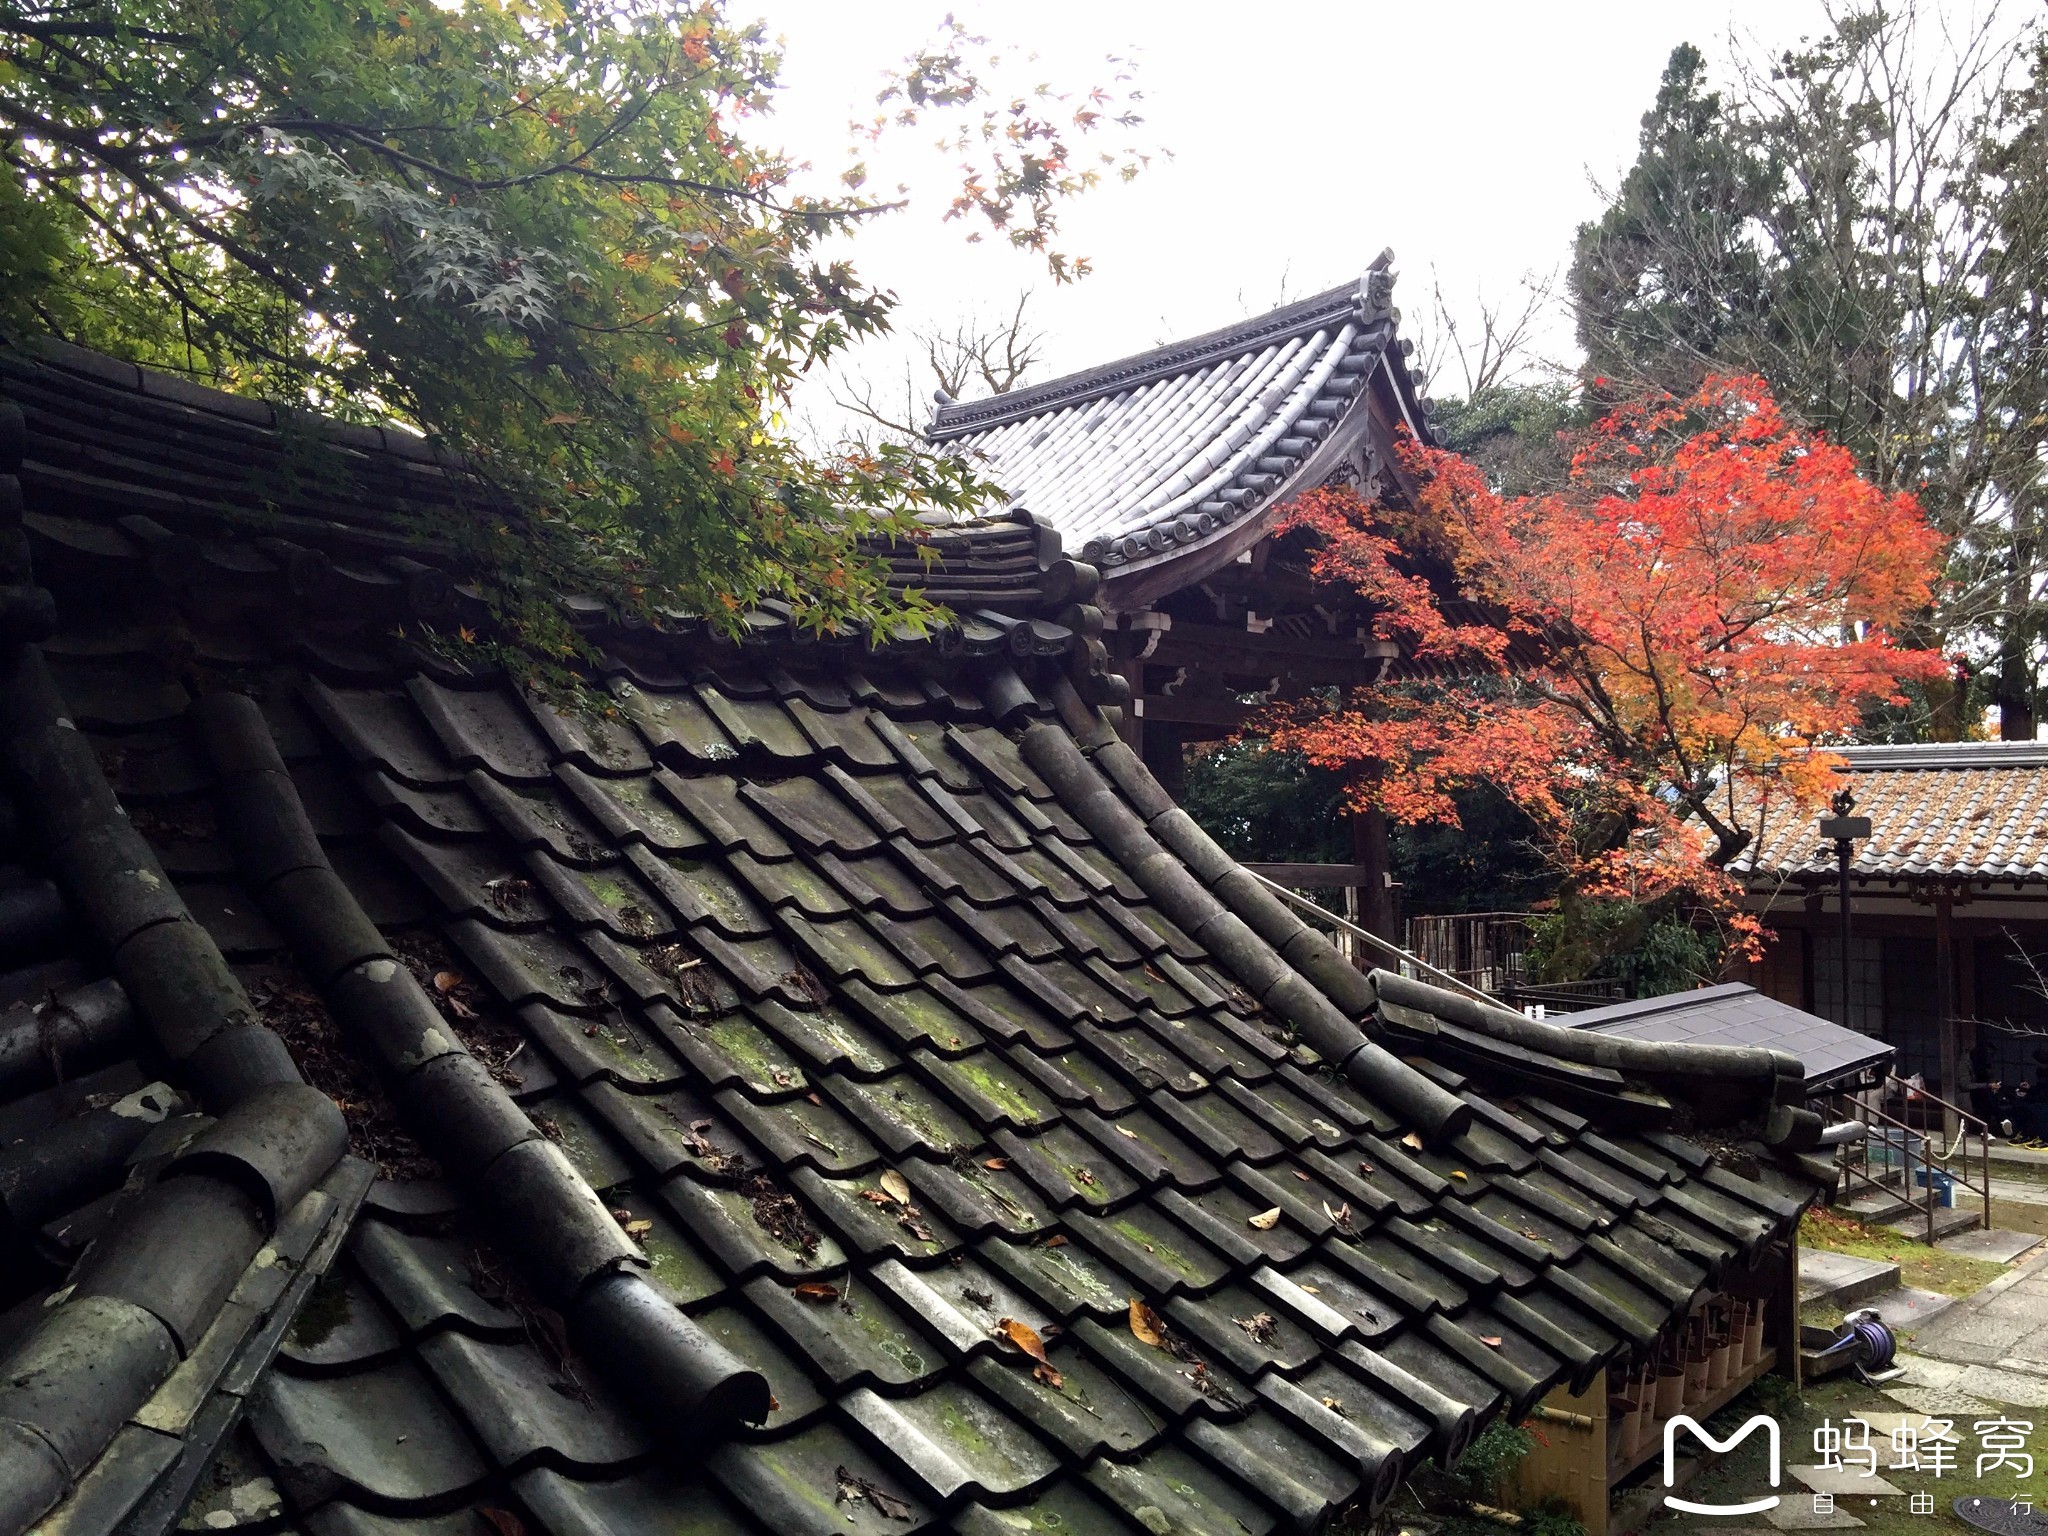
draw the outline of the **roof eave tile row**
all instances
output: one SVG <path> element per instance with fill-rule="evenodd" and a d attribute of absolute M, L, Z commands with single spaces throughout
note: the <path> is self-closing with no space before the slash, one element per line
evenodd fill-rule
<path fill-rule="evenodd" d="M 1378 264 L 1363 280 L 1199 338 L 991 400 L 941 406 L 928 435 L 971 454 L 1012 499 L 1081 544 L 1083 556 L 1113 575 L 1157 563 L 1203 544 L 1316 479 L 1366 436 L 1364 401 L 1375 370 L 1388 370 L 1396 401 L 1413 398 L 1395 347 L 1390 272 Z M 1426 422 L 1427 400 L 1415 402 L 1418 417 Z"/>

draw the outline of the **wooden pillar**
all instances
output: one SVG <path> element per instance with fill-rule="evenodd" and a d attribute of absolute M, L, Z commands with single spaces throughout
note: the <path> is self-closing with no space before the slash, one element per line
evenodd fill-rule
<path fill-rule="evenodd" d="M 1147 610 L 1138 610 L 1120 615 L 1117 628 L 1105 637 L 1109 645 L 1113 665 L 1129 686 L 1131 699 L 1124 709 L 1124 719 L 1120 731 L 1123 740 L 1143 757 L 1145 750 L 1144 706 L 1146 661 L 1157 647 L 1159 637 L 1172 627 L 1171 616 Z"/>
<path fill-rule="evenodd" d="M 1136 657 L 1115 657 L 1115 666 L 1129 686 L 1131 698 L 1123 707 L 1123 718 L 1118 730 L 1124 742 L 1143 755 L 1144 662 Z"/>
<path fill-rule="evenodd" d="M 1140 742 L 1136 749 L 1147 767 L 1166 792 L 1177 802 L 1182 798 L 1184 786 L 1184 732 L 1180 726 L 1168 722 L 1144 721 L 1140 735 Z"/>
<path fill-rule="evenodd" d="M 1941 1097 L 1950 1104 L 1957 1103 L 1961 1095 L 1956 1027 L 1954 943 L 1953 924 L 1953 897 L 1945 892 L 1934 895 L 1936 974 L 1935 978 L 1937 1039 L 1942 1080 Z M 1944 1111 L 1944 1138 L 1952 1146 L 1961 1128 L 1954 1112 Z"/>
<path fill-rule="evenodd" d="M 1799 1313 L 1800 1301 L 1798 1228 L 1794 1225 L 1785 1244 L 1783 1268 L 1772 1280 L 1767 1313 L 1767 1344 L 1777 1352 L 1773 1373 L 1790 1381 L 1796 1389 L 1801 1383 L 1800 1330 Z"/>
<path fill-rule="evenodd" d="M 1393 884 L 1386 818 L 1382 812 L 1374 809 L 1352 813 L 1353 862 L 1365 868 L 1365 884 L 1359 889 L 1360 925 L 1390 943 L 1399 944 L 1401 940 L 1396 888 Z"/>

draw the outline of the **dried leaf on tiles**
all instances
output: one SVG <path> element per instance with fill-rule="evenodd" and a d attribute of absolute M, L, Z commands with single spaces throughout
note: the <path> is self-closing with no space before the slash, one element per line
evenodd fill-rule
<path fill-rule="evenodd" d="M 519 1517 L 511 1511 L 499 1507 L 479 1506 L 477 1511 L 499 1536 L 527 1536 L 527 1529 Z"/>
<path fill-rule="evenodd" d="M 891 1203 L 890 1196 L 880 1189 L 864 1189 L 859 1192 L 864 1200 L 881 1206 Z"/>
<path fill-rule="evenodd" d="M 1119 1124 L 1116 1128 L 1120 1134 L 1130 1139 L 1139 1139 L 1136 1132 Z"/>
<path fill-rule="evenodd" d="M 1166 1334 L 1165 1324 L 1155 1311 L 1140 1298 L 1132 1297 L 1129 1303 L 1129 1324 L 1131 1333 L 1142 1343 L 1155 1347 L 1163 1347 Z"/>
<path fill-rule="evenodd" d="M 999 1337 L 1006 1338 L 1024 1353 L 1042 1364 L 1049 1363 L 1042 1341 L 1038 1333 L 1028 1325 L 1011 1318 L 1003 1317 L 994 1326 L 994 1333 Z"/>
<path fill-rule="evenodd" d="M 1001 1157 L 992 1157 L 983 1161 L 982 1166 L 991 1171 L 1005 1171 L 1008 1167 L 1008 1159 Z"/>
<path fill-rule="evenodd" d="M 816 1305 L 822 1305 L 837 1300 L 841 1294 L 837 1286 L 824 1282 L 803 1282 L 792 1287 L 793 1293 L 799 1298 Z"/>
<path fill-rule="evenodd" d="M 447 994 L 463 984 L 464 978 L 458 973 L 448 970 L 443 970 L 434 974 L 433 983 L 437 991 Z"/>
<path fill-rule="evenodd" d="M 906 1501 L 888 1492 L 840 1464 L 836 1471 L 837 1488 L 834 1503 L 853 1505 L 865 1500 L 883 1517 L 895 1521 L 910 1521 L 915 1508 Z"/>
<path fill-rule="evenodd" d="M 630 1237 L 639 1238 L 652 1230 L 653 1221 L 646 1219 L 636 1219 L 624 1223 L 623 1229 Z"/>
<path fill-rule="evenodd" d="M 1248 1217 L 1248 1223 L 1251 1227 L 1261 1230 L 1270 1230 L 1276 1226 L 1282 1214 L 1281 1208 L 1275 1207 Z"/>
<path fill-rule="evenodd" d="M 1463 1170 L 1452 1170 L 1449 1176 L 1453 1179 L 1462 1182 L 1468 1181 L 1468 1174 Z"/>
<path fill-rule="evenodd" d="M 1326 1201 L 1323 1206 L 1326 1215 L 1338 1230 L 1348 1235 L 1354 1233 L 1353 1213 L 1348 1201 L 1333 1210 Z"/>
<path fill-rule="evenodd" d="M 1047 1362 L 1034 1366 L 1033 1375 L 1035 1379 L 1055 1390 L 1063 1388 L 1063 1375 Z"/>
<path fill-rule="evenodd" d="M 1309 1182 L 1309 1176 L 1305 1171 L 1299 1170 L 1292 1170 L 1294 1176 L 1298 1181 L 1306 1183 Z"/>
<path fill-rule="evenodd" d="M 900 1172 L 892 1169 L 883 1172 L 878 1181 L 881 1190 L 898 1203 L 906 1205 L 910 1203 L 911 1193 L 907 1181 Z"/>
<path fill-rule="evenodd" d="M 1502 1347 L 1503 1341 L 1502 1336 L 1480 1336 L 1480 1342 L 1490 1348 L 1498 1349 Z"/>
<path fill-rule="evenodd" d="M 1263 1311 L 1244 1317 L 1236 1317 L 1231 1320 L 1256 1343 L 1267 1344 L 1272 1343 L 1277 1331 L 1277 1320 L 1273 1314 Z"/>
<path fill-rule="evenodd" d="M 1403 1136 L 1402 1144 L 1417 1152 L 1423 1150 L 1423 1141 L 1417 1133 L 1411 1132 Z"/>
<path fill-rule="evenodd" d="M 1067 1245 L 1069 1239 L 1063 1234 L 1054 1233 L 1046 1238 L 1043 1245 L 1047 1248 L 1059 1248 Z"/>

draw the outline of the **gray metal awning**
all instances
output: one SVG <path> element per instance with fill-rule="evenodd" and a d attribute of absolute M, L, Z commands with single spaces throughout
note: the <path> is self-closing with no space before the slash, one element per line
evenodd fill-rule
<path fill-rule="evenodd" d="M 1767 996 L 1747 984 L 1731 983 L 1663 996 L 1623 1002 L 1552 1019 L 1561 1025 L 1646 1041 L 1770 1047 L 1800 1058 L 1809 1095 L 1838 1084 L 1891 1061 L 1896 1049 L 1884 1041 L 1834 1023 Z"/>

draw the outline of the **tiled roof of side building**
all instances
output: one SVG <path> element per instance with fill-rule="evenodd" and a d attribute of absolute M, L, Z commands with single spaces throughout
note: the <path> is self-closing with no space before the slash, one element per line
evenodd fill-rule
<path fill-rule="evenodd" d="M 1416 431 L 1426 432 L 1427 401 L 1418 400 L 1396 342 L 1389 254 L 1356 281 L 1217 331 L 1005 395 L 939 406 L 927 435 L 969 452 L 1016 505 L 1058 530 L 1073 548 L 1113 577 L 1211 543 L 1255 514 L 1279 506 L 1291 491 L 1317 485 L 1362 455 L 1374 469 L 1379 448 L 1368 440 L 1369 383 L 1377 369 L 1389 373 L 1393 397 Z"/>
<path fill-rule="evenodd" d="M 2048 743 L 1969 742 L 1833 748 L 1846 762 L 1841 784 L 1855 796 L 1855 815 L 1871 817 L 1872 836 L 1856 844 L 1851 873 L 1862 879 L 1908 882 L 1935 879 L 2038 886 L 2048 882 Z M 1821 841 L 1813 813 L 1789 804 L 1765 818 L 1763 834 L 1733 868 L 1754 880 L 1785 880 L 1805 884 L 1836 878 L 1835 845 Z"/>
<path fill-rule="evenodd" d="M 142 563 L 70 531 L 76 563 L 36 571 L 55 591 L 55 633 L 9 645 L 8 782 L 38 857 L 76 915 L 80 955 L 108 957 L 140 1022 L 109 1050 L 220 1117 L 166 1163 L 141 1168 L 82 1256 L 45 1222 L 0 1361 L 0 1488 L 27 1465 L 47 1470 L 0 1530 L 160 1532 L 176 1524 L 340 1534 L 499 1530 L 865 1532 L 1313 1530 L 1346 1503 L 1383 1499 L 1418 1460 L 1454 1456 L 1478 1424 L 1645 1349 L 1700 1293 L 1776 1260 L 1825 1170 L 1800 1153 L 1821 1131 L 1782 1055 L 1582 1036 L 1397 978 L 1357 974 L 1205 839 L 1083 697 L 1072 648 L 910 646 L 854 655 L 771 634 L 735 647 L 698 635 L 598 629 L 612 709 L 565 707 L 379 637 L 380 621 Z M 201 1284 L 149 1290 L 134 1258 L 181 1276 L 197 1239 L 150 1211 L 242 1195 L 300 1309 L 268 1332 Z M 338 1212 L 337 1170 L 379 1169 L 329 1274 L 266 1226 L 318 1164 Z M 125 1398 L 35 1364 L 52 1318 L 137 1364 Z M 268 1347 L 236 1355 L 199 1411 L 174 1418 L 213 1358 L 196 1290 Z M 325 1099 L 296 1117 L 332 1140 L 240 1134 L 236 1116 L 282 1091 Z M 205 1478 L 164 1471 L 166 1424 L 207 1422 L 219 1449 Z M 101 527 L 112 498 L 26 508 Z M 121 809 L 73 832 L 66 796 Z M 1714 1131 L 1715 1153 L 1672 1132 L 1681 1118 Z"/>

